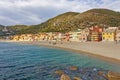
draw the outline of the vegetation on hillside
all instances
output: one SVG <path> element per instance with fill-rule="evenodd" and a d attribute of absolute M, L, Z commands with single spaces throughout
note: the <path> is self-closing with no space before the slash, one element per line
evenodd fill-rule
<path fill-rule="evenodd" d="M 82 13 L 68 12 L 57 16 L 51 19 L 50 19 L 42 24 L 38 25 L 38 27 L 42 27 L 41 26 L 43 27 L 39 30 L 47 32 L 51 31 L 55 31 L 64 32 L 76 29 L 82 29 L 86 27 L 90 27 L 94 25 L 98 25 L 102 27 L 114 26 L 118 26 L 116 27 L 120 26 L 120 14 L 119 12 L 111 11 L 113 10 L 103 9 L 93 9 Z"/>
<path fill-rule="evenodd" d="M 85 12 L 81 13 L 72 12 L 69 12 L 62 14 L 50 19 L 43 23 L 36 25 L 27 26 L 25 25 L 20 25 L 12 26 L 8 29 L 15 31 L 17 34 L 28 33 L 32 33 L 47 32 L 65 32 L 77 29 L 82 29 L 88 27 L 90 27 L 94 25 L 98 25 L 102 27 L 115 26 L 115 27 L 118 26 L 116 27 L 120 26 L 120 12 L 116 12 L 111 10 L 105 9 L 92 9 Z"/>
<path fill-rule="evenodd" d="M 2 31 L 4 27 L 3 25 L 0 25 L 0 31 Z"/>
<path fill-rule="evenodd" d="M 22 25 L 15 25 L 13 26 L 9 26 L 7 27 L 9 31 L 12 31 L 16 34 L 21 34 L 28 33 L 26 31 L 29 27 L 30 29 L 30 26 Z M 31 30 L 32 30 L 32 29 L 31 28 Z"/>

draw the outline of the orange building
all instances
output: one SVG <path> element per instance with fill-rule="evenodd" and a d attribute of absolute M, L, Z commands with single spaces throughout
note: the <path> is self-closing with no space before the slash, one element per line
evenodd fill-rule
<path fill-rule="evenodd" d="M 98 26 L 96 26 L 89 28 L 90 33 L 89 31 L 89 41 L 101 41 L 102 39 L 102 33 L 103 29 Z"/>

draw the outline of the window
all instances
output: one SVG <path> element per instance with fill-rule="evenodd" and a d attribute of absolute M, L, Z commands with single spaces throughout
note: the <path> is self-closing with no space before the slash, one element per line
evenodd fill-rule
<path fill-rule="evenodd" d="M 105 37 L 102 38 L 105 39 Z"/>

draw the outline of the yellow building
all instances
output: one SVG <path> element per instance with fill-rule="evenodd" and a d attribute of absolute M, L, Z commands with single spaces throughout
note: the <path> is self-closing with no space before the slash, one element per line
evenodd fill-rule
<path fill-rule="evenodd" d="M 14 41 L 18 41 L 19 39 L 19 35 L 15 35 L 13 36 L 12 37 L 13 42 Z"/>
<path fill-rule="evenodd" d="M 107 29 L 103 31 L 102 34 L 102 41 L 115 41 L 115 31 L 117 30 L 113 29 Z"/>

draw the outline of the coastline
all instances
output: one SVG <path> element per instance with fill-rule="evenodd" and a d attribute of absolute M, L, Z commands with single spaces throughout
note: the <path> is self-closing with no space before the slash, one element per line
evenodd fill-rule
<path fill-rule="evenodd" d="M 120 51 L 119 47 L 120 49 L 120 44 L 118 44 L 110 42 L 107 43 L 103 42 L 63 42 L 61 45 L 61 42 L 57 42 L 57 44 L 53 45 L 53 43 L 52 45 L 53 41 L 50 45 L 48 41 L 37 41 L 35 42 L 21 42 L 20 43 L 25 44 L 38 45 L 47 47 L 52 48 L 58 48 L 68 50 L 74 52 L 80 53 L 81 54 L 85 54 L 91 57 L 97 58 L 103 60 L 117 64 L 120 66 Z M 16 42 L 18 43 L 20 42 L 18 42 Z M 98 50 L 99 48 L 99 52 Z M 116 54 L 118 55 L 115 55 Z"/>
<path fill-rule="evenodd" d="M 62 45 L 61 42 L 56 42 L 56 44 L 53 44 L 53 40 L 50 45 L 49 41 L 33 41 L 35 42 L 31 41 L 27 42 L 29 41 L 15 41 L 17 42 L 11 41 L 5 41 L 7 42 L 11 42 L 15 43 L 24 44 L 34 45 L 47 47 L 52 48 L 57 48 L 67 50 L 78 53 L 88 55 L 88 56 L 96 58 L 102 60 L 110 62 L 118 65 L 119 67 L 120 65 L 120 48 L 119 50 L 120 46 L 120 43 L 116 44 L 115 42 L 62 42 Z"/>

